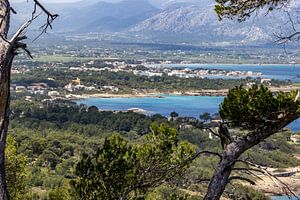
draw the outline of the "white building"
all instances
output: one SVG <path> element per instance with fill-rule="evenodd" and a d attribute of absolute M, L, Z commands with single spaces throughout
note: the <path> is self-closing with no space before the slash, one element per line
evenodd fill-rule
<path fill-rule="evenodd" d="M 26 87 L 24 86 L 16 86 L 15 89 L 17 92 L 25 91 L 26 89 Z"/>
<path fill-rule="evenodd" d="M 59 96 L 61 94 L 57 91 L 49 91 L 48 94 L 50 96 Z"/>

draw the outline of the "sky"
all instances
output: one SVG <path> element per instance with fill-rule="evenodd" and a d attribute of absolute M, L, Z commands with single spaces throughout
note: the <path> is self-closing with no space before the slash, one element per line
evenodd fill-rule
<path fill-rule="evenodd" d="M 69 3 L 78 1 L 80 0 L 40 0 L 40 2 L 49 3 Z M 24 0 L 11 0 L 11 2 L 24 2 Z"/>

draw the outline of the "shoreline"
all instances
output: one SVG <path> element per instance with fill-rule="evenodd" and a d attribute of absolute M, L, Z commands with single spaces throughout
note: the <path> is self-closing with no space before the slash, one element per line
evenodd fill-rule
<path fill-rule="evenodd" d="M 128 94 L 121 94 L 103 93 L 91 94 L 73 95 L 66 95 L 67 100 L 68 99 L 79 99 L 98 98 L 166 98 L 163 96 L 209 96 L 216 97 L 221 96 L 225 97 L 228 93 L 229 89 L 224 89 L 226 90 L 207 90 L 197 91 L 177 92 L 161 92 L 154 93 L 150 92 L 148 93 Z"/>
<path fill-rule="evenodd" d="M 199 66 L 216 66 L 220 65 L 225 66 L 293 66 L 300 67 L 300 63 L 282 63 L 281 64 L 275 63 L 262 64 L 248 63 L 238 63 L 234 64 L 224 63 L 189 63 L 185 64 L 177 63 L 173 63 L 169 64 L 160 64 L 164 66 L 176 65 L 174 66 L 178 66 L 185 65 L 183 66 L 189 65 L 194 66 L 192 65 Z"/>
<path fill-rule="evenodd" d="M 147 92 L 131 94 L 121 94 L 105 93 L 87 94 L 83 94 L 79 95 L 71 94 L 65 96 L 66 99 L 76 100 L 80 99 L 97 98 L 164 98 L 164 96 L 195 96 L 203 96 L 220 97 L 224 97 L 228 95 L 229 89 L 223 89 L 217 90 L 210 89 L 206 90 L 194 90 L 183 92 L 177 91 L 155 92 L 150 92 L 152 91 Z M 287 86 L 283 87 L 269 87 L 269 90 L 274 93 L 283 92 L 288 92 L 300 90 L 300 86 Z"/>

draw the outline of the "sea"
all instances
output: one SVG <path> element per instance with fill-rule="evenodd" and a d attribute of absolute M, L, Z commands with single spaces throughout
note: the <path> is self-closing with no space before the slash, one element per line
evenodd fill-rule
<path fill-rule="evenodd" d="M 90 106 L 94 105 L 103 110 L 126 110 L 132 108 L 137 108 L 145 110 L 150 114 L 158 113 L 167 116 L 173 111 L 177 112 L 181 116 L 186 116 L 199 117 L 199 115 L 205 112 L 214 113 L 218 112 L 220 103 L 223 101 L 224 97 L 200 96 L 189 96 L 167 95 L 162 95 L 163 98 L 152 97 L 140 98 L 91 98 L 77 101 L 78 104 L 82 103 Z M 168 64 L 163 67 L 198 69 L 196 68 L 242 71 L 262 72 L 264 78 L 271 78 L 281 80 L 290 80 L 296 83 L 300 83 L 300 64 L 276 65 L 249 65 L 209 64 Z M 300 119 L 289 125 L 289 127 L 294 131 L 300 131 Z"/>
<path fill-rule="evenodd" d="M 273 64 L 265 65 L 252 65 L 224 64 L 173 64 L 167 64 L 162 66 L 165 66 L 163 67 L 178 68 L 183 68 L 196 69 L 200 68 L 207 69 L 231 70 L 236 71 L 244 71 L 261 72 L 262 74 L 262 78 L 268 78 L 280 80 L 289 80 L 296 83 L 300 82 L 300 65 L 298 64 L 289 64 L 281 65 L 277 64 L 277 65 Z M 207 76 L 209 78 L 233 78 L 233 77 Z M 236 78 L 241 78 L 239 77 L 234 77 Z"/>
<path fill-rule="evenodd" d="M 223 101 L 224 97 L 208 96 L 190 96 L 168 95 L 161 95 L 160 97 L 152 96 L 154 97 L 134 98 L 91 98 L 75 101 L 79 104 L 85 104 L 89 106 L 93 105 L 97 107 L 102 110 L 111 110 L 115 111 L 122 110 L 127 110 L 133 108 L 137 108 L 145 110 L 149 114 L 154 114 L 158 113 L 165 116 L 169 116 L 171 112 L 175 111 L 181 116 L 189 116 L 198 118 L 202 113 L 206 112 L 214 114 L 218 112 L 220 103 Z M 296 132 L 300 131 L 300 120 L 298 120 L 288 126 L 292 129 L 292 130 Z"/>
<path fill-rule="evenodd" d="M 300 196 L 296 198 L 296 197 L 281 196 L 274 196 L 270 198 L 273 200 L 299 200 L 300 198 Z"/>

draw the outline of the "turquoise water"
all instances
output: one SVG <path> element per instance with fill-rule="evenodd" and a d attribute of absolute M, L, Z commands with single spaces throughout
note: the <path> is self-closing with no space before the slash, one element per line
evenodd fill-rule
<path fill-rule="evenodd" d="M 263 77 L 267 78 L 271 78 L 281 80 L 290 80 L 294 82 L 300 82 L 300 65 L 292 65 L 294 64 L 286 65 L 231 65 L 209 64 L 205 65 L 207 64 L 202 65 L 196 64 L 189 65 L 179 64 L 168 64 L 170 65 L 165 65 L 163 66 L 172 67 L 184 67 L 192 69 L 200 68 L 211 69 L 229 70 L 242 71 L 246 71 L 261 72 L 263 73 Z"/>
<path fill-rule="evenodd" d="M 294 197 L 289 198 L 288 196 L 274 196 L 273 195 L 272 200 L 298 200 L 300 197 L 300 195 L 298 198 Z"/>
<path fill-rule="evenodd" d="M 224 97 L 198 96 L 185 96 L 167 95 L 163 95 L 164 98 L 115 98 L 92 98 L 81 100 L 75 101 L 79 104 L 82 103 L 91 106 L 93 105 L 98 107 L 99 109 L 108 110 L 126 110 L 132 108 L 139 108 L 148 111 L 153 114 L 158 113 L 168 117 L 170 113 L 174 111 L 178 113 L 181 116 L 190 116 L 198 118 L 200 114 L 206 112 L 213 113 L 217 113 L 219 109 L 219 104 L 223 101 Z M 290 125 L 290 128 L 295 131 L 300 131 L 300 120 L 299 120 Z"/>
<path fill-rule="evenodd" d="M 176 111 L 179 115 L 184 116 L 189 116 L 198 117 L 202 113 L 207 112 L 214 113 L 218 112 L 219 104 L 223 101 L 224 97 L 195 96 L 185 96 L 167 95 L 163 95 L 162 98 L 115 98 L 91 98 L 77 101 L 78 104 L 82 103 L 90 106 L 93 105 L 97 106 L 99 109 L 108 110 L 126 110 L 132 108 L 140 108 L 150 112 L 154 114 L 159 113 L 165 116 L 169 116 L 170 112 Z"/>

